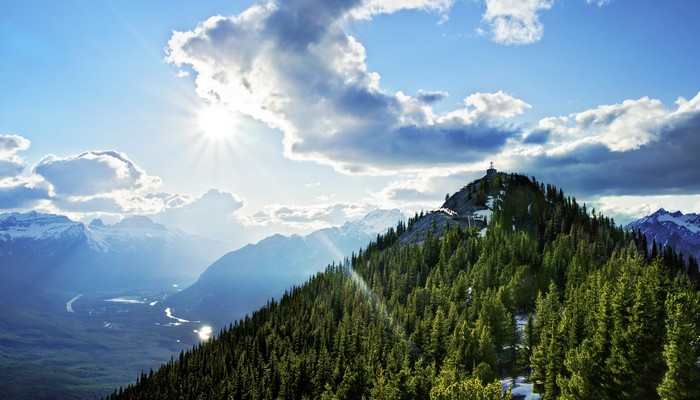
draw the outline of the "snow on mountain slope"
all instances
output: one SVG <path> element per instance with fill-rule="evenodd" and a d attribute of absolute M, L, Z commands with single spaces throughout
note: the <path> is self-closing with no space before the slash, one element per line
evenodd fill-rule
<path fill-rule="evenodd" d="M 353 234 L 358 235 L 376 235 L 380 233 L 384 233 L 390 228 L 395 228 L 399 221 L 405 221 L 405 216 L 397 209 L 391 210 L 376 210 L 369 213 L 362 218 L 354 221 L 350 221 L 341 226 L 340 229 L 345 235 L 349 235 Z"/>
<path fill-rule="evenodd" d="M 685 256 L 692 255 L 697 258 L 700 257 L 700 215 L 694 213 L 684 214 L 679 211 L 671 213 L 662 208 L 654 213 L 629 224 L 625 228 L 639 230 L 646 235 L 649 246 L 651 246 L 653 241 L 664 246 L 671 246 L 678 252 L 682 252 Z"/>
<path fill-rule="evenodd" d="M 24 238 L 39 240 L 57 238 L 72 228 L 82 225 L 81 223 L 72 221 L 64 216 L 48 214 L 41 214 L 33 211 L 28 213 L 12 213 L 0 214 L 0 240 L 5 241 L 9 241 Z"/>
<path fill-rule="evenodd" d="M 175 282 L 186 284 L 193 281 L 204 268 L 223 253 L 223 246 L 179 231 L 171 231 L 145 217 L 131 217 L 112 225 L 106 225 L 97 219 L 88 225 L 71 220 L 65 216 L 30 212 L 0 214 L 0 278 L 6 282 L 16 282 L 40 288 L 49 288 L 56 291 L 71 290 L 110 289 L 134 285 L 139 286 L 156 284 L 169 285 Z"/>

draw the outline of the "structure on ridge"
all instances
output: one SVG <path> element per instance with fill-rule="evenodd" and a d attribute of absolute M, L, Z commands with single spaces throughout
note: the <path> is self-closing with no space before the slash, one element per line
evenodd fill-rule
<path fill-rule="evenodd" d="M 491 177 L 496 175 L 497 174 L 497 170 L 494 168 L 493 163 L 494 162 L 490 162 L 490 167 L 491 168 L 487 169 L 486 177 Z"/>

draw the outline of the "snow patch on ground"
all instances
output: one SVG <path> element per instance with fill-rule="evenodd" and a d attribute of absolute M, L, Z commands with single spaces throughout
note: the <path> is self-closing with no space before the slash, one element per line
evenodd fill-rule
<path fill-rule="evenodd" d="M 520 376 L 514 380 L 511 378 L 506 378 L 499 380 L 503 388 L 504 392 L 510 387 L 511 389 L 511 393 L 513 397 L 517 396 L 522 397 L 523 395 L 525 400 L 539 400 L 541 395 L 533 392 L 533 384 L 524 377 Z"/>

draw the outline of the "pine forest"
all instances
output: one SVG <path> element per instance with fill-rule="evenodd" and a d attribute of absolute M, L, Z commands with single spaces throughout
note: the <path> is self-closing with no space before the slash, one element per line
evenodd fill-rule
<path fill-rule="evenodd" d="M 507 377 L 525 376 L 543 399 L 700 399 L 700 299 L 697 261 L 647 240 L 641 233 L 625 231 L 610 219 L 566 196 L 562 190 L 521 175 L 500 173 L 468 184 L 469 197 L 482 205 L 491 198 L 493 211 L 484 230 L 455 221 L 443 227 L 435 223 L 420 237 L 415 232 L 419 222 L 430 215 L 421 213 L 383 234 L 365 248 L 311 278 L 305 285 L 291 288 L 283 297 L 222 330 L 215 338 L 195 346 L 154 371 L 143 372 L 133 384 L 115 390 L 108 399 L 514 399 L 498 380 Z"/>

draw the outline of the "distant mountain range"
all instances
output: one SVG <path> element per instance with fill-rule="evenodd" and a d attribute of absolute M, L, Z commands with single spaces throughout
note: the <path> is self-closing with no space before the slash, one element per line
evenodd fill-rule
<path fill-rule="evenodd" d="M 628 224 L 626 228 L 639 230 L 647 236 L 648 245 L 651 247 L 653 241 L 664 246 L 670 246 L 678 252 L 682 252 L 686 256 L 693 255 L 696 259 L 700 258 L 700 215 L 693 213 L 684 215 L 682 212 L 678 211 L 671 213 L 662 208 L 652 214 Z"/>
<path fill-rule="evenodd" d="M 30 212 L 0 214 L 0 273 L 4 292 L 0 298 L 18 295 L 7 291 L 25 291 L 29 288 L 58 292 L 77 292 L 148 287 L 166 287 L 174 284 L 185 285 L 193 282 L 201 271 L 219 254 L 223 253 L 223 244 L 204 239 L 177 231 L 173 231 L 142 216 L 131 217 L 112 225 L 106 225 L 97 219 L 88 225 L 71 220 L 65 216 Z"/>
<path fill-rule="evenodd" d="M 274 235 L 223 256 L 204 271 L 196 283 L 166 300 L 166 304 L 174 309 L 177 314 L 188 319 L 199 320 L 219 326 L 225 325 L 264 305 L 271 297 L 278 297 L 293 285 L 300 285 L 312 275 L 325 269 L 330 263 L 339 261 L 357 251 L 380 233 L 384 233 L 406 219 L 400 210 L 375 210 L 361 219 L 348 222 L 341 226 L 317 230 L 305 236 L 295 235 L 290 236 Z"/>

